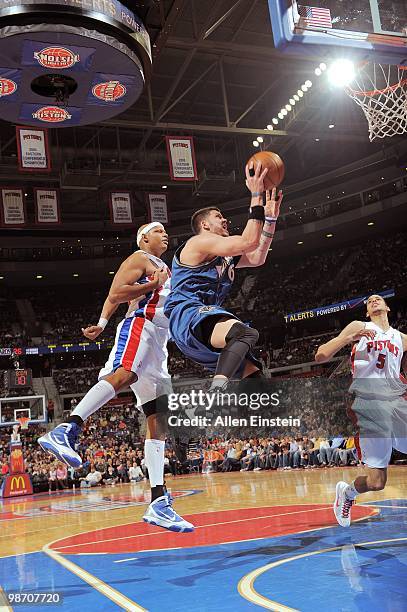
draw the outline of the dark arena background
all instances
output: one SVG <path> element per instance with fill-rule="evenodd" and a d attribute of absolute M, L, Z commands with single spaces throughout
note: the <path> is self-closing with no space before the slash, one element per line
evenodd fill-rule
<path fill-rule="evenodd" d="M 397 353 L 400 426 L 392 423 L 387 483 L 357 496 L 348 529 L 339 525 L 333 509 L 338 480 L 351 484 L 368 472 L 386 473 L 386 466 L 372 470 L 359 450 L 358 424 L 351 409 L 352 349 L 360 339 L 350 340 L 326 360 L 315 360 L 318 348 L 336 337 L 351 321 L 367 321 L 367 298 L 374 294 L 387 300 L 389 325 L 407 335 L 407 11 L 405 2 L 310 0 L 310 6 L 291 0 L 0 0 L 0 609 L 172 611 L 328 610 L 406 612 L 407 606 L 407 445 L 407 402 L 407 383 L 400 368 L 402 352 Z M 260 334 L 254 350 L 265 376 L 243 387 L 232 381 L 233 406 L 194 404 L 194 393 L 207 391 L 213 375 L 168 341 L 168 365 L 174 397 L 188 396 L 183 411 L 169 405 L 164 461 L 165 482 L 177 513 L 196 527 L 193 532 L 177 533 L 141 520 L 152 498 L 145 454 L 146 420 L 129 385 L 84 421 L 76 449 L 83 463 L 77 470 L 42 449 L 37 440 L 64 422 L 98 380 L 128 307 L 123 299 L 104 330 L 94 338 L 85 337 L 83 329 L 97 324 L 120 264 L 136 250 L 137 228 L 151 222 L 163 223 L 170 241 L 162 258 L 170 268 L 176 249 L 191 237 L 191 215 L 205 206 L 220 207 L 231 235 L 243 234 L 252 197 L 245 184 L 247 160 L 260 150 L 276 152 L 284 162 L 283 201 L 265 264 L 236 270 L 225 308 Z M 384 368 L 383 346 L 393 353 L 401 350 L 388 342 L 368 348 L 381 351 L 377 367 Z M 262 390 L 273 398 L 269 407 L 255 405 Z M 379 423 L 390 402 L 384 398 L 373 421 Z M 383 434 L 371 437 L 380 451 Z"/>

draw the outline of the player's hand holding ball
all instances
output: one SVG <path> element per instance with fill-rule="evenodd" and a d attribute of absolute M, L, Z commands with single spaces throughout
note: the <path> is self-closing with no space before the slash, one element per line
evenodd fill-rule
<path fill-rule="evenodd" d="M 246 176 L 246 185 L 250 192 L 257 195 L 261 194 L 265 191 L 264 180 L 268 171 L 267 168 L 262 169 L 262 164 L 259 162 L 255 164 L 253 161 L 249 161 L 245 168 Z"/>
<path fill-rule="evenodd" d="M 275 187 L 271 190 L 266 190 L 265 217 L 268 218 L 277 219 L 279 215 L 281 203 L 283 198 L 283 194 L 282 190 L 279 190 L 278 195 Z"/>

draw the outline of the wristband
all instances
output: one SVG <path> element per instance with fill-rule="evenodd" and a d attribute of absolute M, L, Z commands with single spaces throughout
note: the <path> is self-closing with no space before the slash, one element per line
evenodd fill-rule
<path fill-rule="evenodd" d="M 104 330 L 106 326 L 108 323 L 108 319 L 100 317 L 99 321 L 97 325 L 97 326 L 102 328 Z"/>
<path fill-rule="evenodd" d="M 254 206 L 249 209 L 249 220 L 252 219 L 259 220 L 264 222 L 265 217 L 264 208 L 262 205 L 256 205 L 258 206 Z"/>
<path fill-rule="evenodd" d="M 256 197 L 260 197 L 264 194 L 261 192 L 255 192 L 251 193 L 251 197 L 253 198 Z"/>
<path fill-rule="evenodd" d="M 269 217 L 265 216 L 265 221 L 269 223 L 276 223 L 277 219 L 277 217 Z"/>

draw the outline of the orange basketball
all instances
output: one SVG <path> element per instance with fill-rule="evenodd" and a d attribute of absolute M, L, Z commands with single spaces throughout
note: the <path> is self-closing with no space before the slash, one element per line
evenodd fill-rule
<path fill-rule="evenodd" d="M 255 153 L 248 161 L 248 165 L 252 162 L 256 165 L 260 162 L 263 170 L 266 166 L 268 170 L 267 174 L 264 180 L 264 185 L 266 190 L 270 190 L 275 187 L 278 187 L 284 179 L 285 171 L 284 163 L 278 154 L 268 151 L 262 151 Z"/>

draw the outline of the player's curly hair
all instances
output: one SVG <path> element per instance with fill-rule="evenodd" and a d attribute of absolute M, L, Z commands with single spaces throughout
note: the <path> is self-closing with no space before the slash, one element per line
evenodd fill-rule
<path fill-rule="evenodd" d="M 200 225 L 201 221 L 207 217 L 210 212 L 214 210 L 218 212 L 221 212 L 219 208 L 214 206 L 210 206 L 198 210 L 194 212 L 191 218 L 191 228 L 194 234 L 198 234 L 200 231 Z"/>

